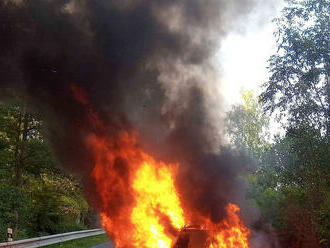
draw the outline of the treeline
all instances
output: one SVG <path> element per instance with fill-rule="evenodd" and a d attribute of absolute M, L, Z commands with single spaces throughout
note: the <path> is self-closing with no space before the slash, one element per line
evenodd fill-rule
<path fill-rule="evenodd" d="M 38 114 L 29 112 L 22 100 L 15 103 L 0 103 L 0 229 L 0 242 L 6 241 L 6 231 L 8 227 L 13 229 L 14 240 L 25 238 L 78 230 L 96 226 L 96 215 L 89 206 L 84 197 L 81 185 L 78 179 L 66 172 L 58 166 L 42 134 L 43 122 Z"/>
<path fill-rule="evenodd" d="M 263 93 L 257 98 L 250 91 L 243 94 L 243 104 L 235 106 L 228 114 L 227 121 L 227 128 L 232 145 L 237 148 L 244 149 L 255 158 L 257 171 L 249 176 L 250 187 L 249 192 L 250 199 L 261 211 L 261 220 L 256 224 L 255 229 L 265 230 L 273 229 L 283 247 L 308 248 L 322 248 L 330 247 L 330 89 L 329 81 L 330 62 L 330 24 L 329 20 L 330 4 L 328 0 L 309 0 L 305 1 L 288 1 L 288 6 L 284 8 L 280 17 L 274 21 L 278 27 L 275 35 L 278 46 L 278 51 L 269 58 L 269 79 L 263 86 Z M 282 134 L 271 137 L 274 133 L 273 122 L 281 123 L 282 129 Z"/>

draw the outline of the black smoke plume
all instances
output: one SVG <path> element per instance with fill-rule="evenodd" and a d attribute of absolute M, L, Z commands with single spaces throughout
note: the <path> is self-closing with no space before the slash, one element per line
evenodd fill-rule
<path fill-rule="evenodd" d="M 2 97 L 9 97 L 15 95 L 24 96 L 31 106 L 42 113 L 47 124 L 47 137 L 62 165 L 81 174 L 89 184 L 88 176 L 93 166 L 93 159 L 85 145 L 86 135 L 90 132 L 107 132 L 107 135 L 115 137 L 119 131 L 133 128 L 139 131 L 141 145 L 158 159 L 180 163 L 178 184 L 181 193 L 191 207 L 206 215 L 210 215 L 215 223 L 224 217 L 224 207 L 229 201 L 237 202 L 239 177 L 243 164 L 234 154 L 218 148 L 222 141 L 220 133 L 221 124 L 217 121 L 220 115 L 221 100 L 217 93 L 215 69 L 212 64 L 212 58 L 223 37 L 253 6 L 253 0 L 134 0 L 1 0 L 0 5 L 0 83 Z M 90 109 L 98 113 L 101 119 L 106 125 L 106 130 L 96 130 L 87 119 Z M 73 96 L 72 86 L 86 93 L 86 97 L 77 101 Z M 81 102 L 88 102 L 89 107 L 85 108 Z M 90 183 L 86 190 L 94 191 Z"/>

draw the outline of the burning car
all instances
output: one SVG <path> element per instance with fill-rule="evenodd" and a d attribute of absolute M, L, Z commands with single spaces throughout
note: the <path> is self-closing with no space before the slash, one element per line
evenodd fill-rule
<path fill-rule="evenodd" d="M 208 248 L 210 245 L 210 236 L 207 230 L 203 230 L 198 226 L 189 226 L 182 228 L 174 245 L 172 248 Z"/>

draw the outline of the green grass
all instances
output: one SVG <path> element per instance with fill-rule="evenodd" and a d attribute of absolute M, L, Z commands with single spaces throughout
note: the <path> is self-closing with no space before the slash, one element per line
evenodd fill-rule
<path fill-rule="evenodd" d="M 47 246 L 44 246 L 44 248 L 87 248 L 91 246 L 107 242 L 109 240 L 106 234 L 102 234 L 100 235 L 89 237 L 73 240 Z"/>

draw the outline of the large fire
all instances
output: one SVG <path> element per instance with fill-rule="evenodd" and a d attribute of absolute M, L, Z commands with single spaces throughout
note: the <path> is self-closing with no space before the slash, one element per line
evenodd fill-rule
<path fill-rule="evenodd" d="M 113 138 L 106 135 L 99 135 L 92 133 L 87 137 L 87 143 L 93 155 L 95 163 L 92 175 L 93 180 L 100 198 L 102 223 L 117 248 L 172 248 L 180 235 L 180 230 L 185 229 L 186 225 L 195 224 L 190 222 L 194 219 L 200 221 L 198 229 L 209 234 L 202 248 L 249 248 L 248 240 L 250 233 L 240 218 L 240 208 L 234 204 L 228 204 L 226 209 L 227 215 L 220 223 L 213 223 L 208 216 L 204 216 L 184 206 L 185 201 L 177 190 L 175 181 L 177 177 L 178 164 L 168 164 L 156 160 L 137 145 L 138 135 L 135 131 L 122 131 Z M 72 87 L 75 99 L 84 105 L 88 105 L 88 101 L 82 91 L 78 88 Z M 104 129 L 104 125 L 93 111 L 89 111 L 91 124 L 98 129 Z"/>
<path fill-rule="evenodd" d="M 136 142 L 138 136 L 134 133 L 123 132 L 114 140 L 92 135 L 88 139 L 96 161 L 93 173 L 97 189 L 100 194 L 102 203 L 102 224 L 112 238 L 117 247 L 155 248 L 172 248 L 179 231 L 189 222 L 189 209 L 184 209 L 180 203 L 184 201 L 175 187 L 175 181 L 178 164 L 166 164 L 155 160 L 141 149 Z M 208 243 L 208 248 L 248 248 L 249 232 L 240 219 L 238 206 L 230 203 L 227 207 L 227 217 L 219 223 L 213 223 L 207 218 L 200 224 L 202 229 L 208 230 L 210 237 Z"/>

